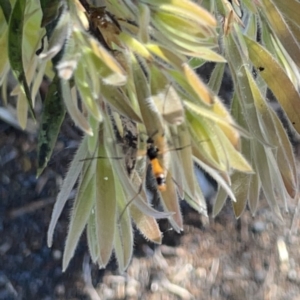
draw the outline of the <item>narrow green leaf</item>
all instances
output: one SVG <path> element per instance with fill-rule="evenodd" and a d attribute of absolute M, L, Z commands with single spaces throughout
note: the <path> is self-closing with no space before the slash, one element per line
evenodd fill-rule
<path fill-rule="evenodd" d="M 249 173 L 253 173 L 251 166 L 247 161 L 245 157 L 238 151 L 237 151 L 229 141 L 222 131 L 217 127 L 215 130 L 215 132 L 222 144 L 223 148 L 226 152 L 226 156 L 228 160 L 229 165 L 234 169 L 243 172 Z"/>
<path fill-rule="evenodd" d="M 0 57 L 0 86 L 3 86 L 3 81 L 6 77 L 6 75 L 9 69 L 8 56 L 8 39 L 7 41 L 8 32 L 7 27 L 0 35 L 0 48 L 3 51 Z M 2 94 L 3 92 L 3 87 L 2 89 Z M 7 95 L 6 96 L 7 98 Z"/>
<path fill-rule="evenodd" d="M 144 124 L 146 128 L 148 136 L 153 136 L 156 131 L 159 135 L 164 133 L 164 128 L 161 117 L 157 109 L 153 100 L 151 97 L 151 93 L 149 84 L 145 75 L 139 64 L 133 56 L 131 57 L 134 61 L 134 69 L 133 71 L 134 83 L 136 87 L 137 97 L 140 109 Z"/>
<path fill-rule="evenodd" d="M 156 28 L 165 34 L 167 38 L 171 38 L 174 43 L 177 43 L 177 39 L 185 40 L 187 44 L 192 41 L 196 45 L 200 45 L 201 41 L 206 38 L 206 34 L 205 28 L 201 28 L 196 22 L 182 18 L 177 15 L 172 14 L 160 11 L 156 11 L 152 16 L 152 21 Z M 189 49 L 188 44 L 185 48 Z"/>
<path fill-rule="evenodd" d="M 96 212 L 92 211 L 89 218 L 87 226 L 87 236 L 88 246 L 92 261 L 94 262 L 92 263 L 96 263 L 99 258 L 99 248 L 96 230 L 96 222 L 95 213 Z"/>
<path fill-rule="evenodd" d="M 63 122 L 65 114 L 65 109 L 62 96 L 60 85 L 60 81 L 57 75 L 56 75 L 50 85 L 47 92 L 46 98 L 44 104 L 44 109 L 42 115 L 38 138 L 38 170 L 37 172 L 38 176 L 41 174 L 46 166 L 49 159 L 52 154 L 62 122 Z"/>
<path fill-rule="evenodd" d="M 99 138 L 98 134 L 99 130 L 99 126 L 101 123 L 95 119 L 91 114 L 89 117 L 89 123 L 94 134 L 92 135 L 94 136 L 88 136 L 88 149 L 90 154 L 93 155 L 95 154 L 96 148 L 99 143 Z"/>
<path fill-rule="evenodd" d="M 183 106 L 182 101 L 175 88 L 172 82 L 170 82 L 169 76 L 164 73 L 160 68 L 157 68 L 154 64 L 149 67 L 150 71 L 150 84 L 151 94 L 158 109 L 168 123 L 175 125 L 181 124 L 184 120 L 184 110 Z"/>
<path fill-rule="evenodd" d="M 224 206 L 225 203 L 228 196 L 225 190 L 221 187 L 220 187 L 217 194 L 214 204 L 213 209 L 213 214 L 212 212 L 213 217 L 216 217 Z"/>
<path fill-rule="evenodd" d="M 95 208 L 96 212 L 97 236 L 98 238 L 100 259 L 103 265 L 106 266 L 110 258 L 113 248 L 114 237 L 115 233 L 116 213 L 116 196 L 114 175 L 109 159 L 97 159 L 96 176 L 96 204 Z M 108 155 L 104 147 L 104 142 L 103 132 L 100 127 L 99 138 L 99 146 L 97 155 L 103 157 L 107 157 Z"/>
<path fill-rule="evenodd" d="M 277 136 L 278 136 L 277 161 L 278 167 L 280 171 L 287 191 L 292 198 L 296 197 L 298 193 L 298 177 L 297 166 L 295 157 L 291 143 L 284 128 L 282 123 L 275 112 L 272 110 L 272 116 L 275 123 Z"/>
<path fill-rule="evenodd" d="M 54 229 L 57 223 L 59 217 L 68 199 L 72 189 L 73 189 L 76 182 L 79 176 L 82 171 L 84 162 L 82 160 L 86 158 L 87 152 L 87 138 L 85 137 L 82 141 L 72 161 L 69 169 L 64 180 L 53 209 L 51 219 L 48 230 L 47 239 L 47 243 L 48 247 L 52 247 L 53 235 Z"/>
<path fill-rule="evenodd" d="M 103 96 L 105 101 L 111 105 L 121 114 L 137 122 L 142 122 L 141 118 L 135 111 L 132 107 L 132 106 L 126 94 L 120 90 L 115 88 L 108 85 L 101 85 L 101 88 L 100 88 L 102 96 Z"/>
<path fill-rule="evenodd" d="M 80 237 L 89 219 L 90 214 L 92 209 L 95 204 L 96 188 L 95 173 L 96 159 L 89 164 L 87 172 L 83 176 L 82 180 L 79 185 L 78 190 L 77 196 L 75 200 L 71 215 L 70 225 L 66 241 L 63 258 L 63 271 L 65 271 L 70 261 L 73 256 Z"/>
<path fill-rule="evenodd" d="M 204 65 L 206 62 L 207 61 L 202 58 L 197 57 L 193 57 L 191 58 L 190 59 L 188 63 L 189 65 L 192 69 L 197 69 Z"/>
<path fill-rule="evenodd" d="M 205 104 L 210 105 L 214 103 L 214 99 L 212 91 L 208 88 L 208 87 L 199 77 L 194 71 L 187 63 L 183 63 L 182 65 L 182 69 L 183 73 L 185 76 L 187 81 L 194 91 L 198 96 Z"/>
<path fill-rule="evenodd" d="M 17 115 L 20 126 L 23 130 L 26 128 L 28 117 L 28 103 L 25 94 L 21 91 L 20 91 L 18 96 L 17 103 Z"/>
<path fill-rule="evenodd" d="M 242 108 L 242 112 L 244 116 L 250 131 L 252 135 L 264 144 L 268 144 L 263 135 L 260 126 L 255 105 L 254 104 L 253 96 L 245 70 L 245 69 L 249 67 L 248 62 L 248 58 L 243 54 L 242 50 L 243 46 L 239 44 L 240 40 L 235 39 L 230 33 L 225 40 L 226 53 L 228 57 L 228 61 L 231 72 L 233 78 L 235 89 L 236 94 L 238 98 Z"/>
<path fill-rule="evenodd" d="M 26 96 L 31 114 L 35 120 L 35 115 L 33 107 L 33 103 L 31 98 L 30 91 L 28 84 L 26 80 L 25 71 L 23 66 L 22 55 L 23 30 L 24 24 L 24 18 L 26 6 L 27 1 L 23 0 L 17 0 L 11 14 L 8 31 L 8 55 L 12 71 L 15 77 L 18 81 L 20 85 L 21 90 Z"/>
<path fill-rule="evenodd" d="M 81 112 L 78 107 L 77 94 L 74 86 L 71 90 L 70 82 L 62 79 L 60 81 L 61 86 L 62 96 L 68 112 L 77 126 L 87 134 L 92 136 L 94 134 L 91 127 L 90 126 L 85 117 Z"/>
<path fill-rule="evenodd" d="M 298 13 L 300 9 L 300 5 L 299 1 L 295 0 L 286 0 L 283 2 L 280 0 L 273 0 L 279 10 L 291 20 L 295 22 L 296 24 L 300 25 L 299 21 L 300 21 L 298 17 L 299 17 Z"/>
<path fill-rule="evenodd" d="M 267 0 L 262 0 L 264 7 L 261 11 L 266 17 L 270 25 L 271 30 L 274 31 L 285 48 L 298 67 L 300 67 L 300 48 L 299 43 L 295 39 L 282 15 L 276 6 L 273 1 Z"/>
<path fill-rule="evenodd" d="M 228 174 L 222 173 L 219 172 L 219 171 L 212 168 L 205 164 L 195 157 L 194 158 L 195 164 L 198 165 L 214 179 L 218 184 L 223 191 L 230 197 L 232 201 L 236 201 L 236 200 L 235 196 L 230 187 L 231 183 L 231 180 Z"/>
<path fill-rule="evenodd" d="M 250 182 L 248 190 L 248 201 L 250 210 L 253 216 L 254 216 L 258 207 L 259 198 L 261 187 L 261 183 L 257 174 L 252 174 L 254 175 L 250 175 Z"/>
<path fill-rule="evenodd" d="M 40 0 L 41 6 L 43 12 L 43 16 L 41 24 L 41 27 L 45 27 L 47 25 L 52 21 L 57 18 L 57 17 L 59 13 L 59 8 L 61 7 L 62 3 L 62 1 L 58 0 Z"/>
<path fill-rule="evenodd" d="M 182 215 L 180 209 L 178 198 L 175 186 L 171 175 L 169 171 L 166 177 L 166 184 L 167 188 L 166 191 L 161 192 L 162 200 L 162 204 L 166 212 L 175 213 L 169 217 L 169 221 L 176 232 L 179 232 L 183 230 L 183 224 Z"/>
<path fill-rule="evenodd" d="M 145 238 L 157 244 L 161 244 L 162 240 L 162 234 L 157 223 L 156 219 L 150 216 L 146 215 L 142 212 L 135 206 L 131 206 L 130 209 L 130 213 L 133 220 L 136 225 L 137 228 L 142 234 Z"/>
<path fill-rule="evenodd" d="M 292 124 L 298 133 L 300 133 L 300 95 L 291 81 L 283 69 L 276 60 L 272 57 L 270 53 L 264 49 L 261 45 L 245 36 L 244 38 L 249 50 L 249 55 L 252 62 L 257 70 L 260 70 L 260 76 L 264 79 L 268 86 L 272 91 L 284 110 Z"/>
<path fill-rule="evenodd" d="M 2 0 L 4 1 L 0 1 L 0 7 L 1 7 L 7 23 L 9 23 L 9 21 L 11 13 L 11 5 L 10 1 L 6 0 Z"/>
<path fill-rule="evenodd" d="M 300 22 L 298 13 L 300 9 L 300 5 L 299 1 L 295 0 L 287 0 L 283 1 L 279 0 L 273 0 L 277 7 L 284 16 L 285 20 L 286 20 L 289 27 L 293 33 L 293 34 L 299 44 L 300 38 L 300 34 L 299 30 Z"/>
<path fill-rule="evenodd" d="M 260 179 L 263 191 L 265 195 L 267 201 L 272 209 L 281 220 L 282 218 L 276 197 L 275 190 L 276 186 L 274 185 L 274 181 L 273 176 L 278 176 L 278 173 L 272 174 L 270 167 L 270 160 L 268 155 L 270 155 L 270 151 L 268 151 L 267 147 L 254 140 L 251 144 L 252 149 L 254 156 L 254 168 Z"/>
<path fill-rule="evenodd" d="M 239 218 L 245 209 L 247 203 L 248 189 L 250 179 L 249 174 L 244 174 L 239 172 L 235 172 L 231 177 L 232 181 L 232 190 L 236 197 L 236 201 L 232 203 L 236 219 L 237 218 Z"/>
<path fill-rule="evenodd" d="M 54 58 L 64 46 L 66 40 L 70 37 L 71 32 L 71 17 L 69 12 L 65 9 L 61 11 L 59 18 L 50 38 L 49 37 L 48 49 L 44 49 L 44 51 L 38 56 L 42 59 L 48 60 Z"/>
<path fill-rule="evenodd" d="M 276 130 L 273 121 L 272 116 L 270 110 L 271 110 L 266 101 L 266 100 L 261 93 L 252 75 L 249 70 L 245 68 L 245 72 L 248 79 L 249 85 L 252 92 L 252 94 L 255 106 L 257 111 L 257 115 L 260 126 L 262 133 L 263 134 L 266 141 L 272 146 L 277 144 L 278 139 L 276 134 Z"/>
<path fill-rule="evenodd" d="M 138 208 L 142 212 L 147 215 L 151 216 L 157 219 L 164 219 L 170 217 L 171 213 L 167 212 L 163 212 L 155 210 L 147 201 L 146 194 L 144 190 L 140 191 L 140 188 L 142 183 L 140 178 L 135 171 L 132 175 L 132 180 L 128 175 L 123 164 L 121 164 L 115 160 L 111 160 L 114 170 L 115 174 L 118 174 L 118 178 L 120 179 L 123 189 L 126 193 L 127 201 L 127 205 L 126 209 L 132 204 Z M 138 180 L 134 177 L 137 176 Z"/>
<path fill-rule="evenodd" d="M 225 64 L 219 63 L 215 65 L 214 69 L 211 74 L 210 79 L 208 83 L 208 87 L 216 94 L 219 94 L 219 92 L 222 82 L 224 74 L 225 68 Z"/>
<path fill-rule="evenodd" d="M 132 36 L 124 32 L 121 32 L 119 36 L 119 39 L 129 48 L 134 52 L 142 57 L 148 61 L 153 61 L 153 58 L 151 54 L 144 44 Z"/>
<path fill-rule="evenodd" d="M 91 50 L 91 57 L 96 65 L 104 83 L 110 85 L 117 86 L 121 86 L 125 84 L 127 80 L 127 75 L 125 71 L 115 58 L 115 57 L 111 55 L 108 51 L 95 40 L 91 38 L 90 42 Z"/>
<path fill-rule="evenodd" d="M 214 17 L 210 13 L 200 6 L 195 3 L 191 1 L 183 0 L 141 0 L 144 2 L 155 7 L 157 10 L 171 13 L 182 16 L 182 18 L 186 18 L 195 22 L 197 22 L 204 26 L 210 27 L 215 27 L 217 23 Z"/>
<path fill-rule="evenodd" d="M 102 115 L 101 115 L 99 107 L 98 107 L 96 98 L 93 94 L 93 92 L 90 85 L 89 84 L 89 80 L 87 75 L 87 70 L 83 64 L 80 60 L 75 71 L 75 84 L 80 94 L 82 101 L 91 115 L 93 115 L 95 119 L 99 122 L 102 120 Z"/>
<path fill-rule="evenodd" d="M 171 162 L 176 159 L 176 155 L 173 159 L 172 154 L 175 153 L 180 158 L 175 162 L 177 166 L 179 163 L 179 167 L 182 171 L 183 175 L 183 180 L 185 184 L 185 191 L 189 193 L 193 198 L 195 195 L 195 179 L 194 168 L 192 158 L 192 151 L 190 135 L 187 126 L 184 124 L 178 126 L 176 135 L 179 138 L 175 140 L 175 149 L 177 151 L 171 151 Z"/>
<path fill-rule="evenodd" d="M 140 40 L 144 43 L 148 43 L 150 39 L 149 34 L 149 30 L 148 30 L 150 22 L 150 10 L 148 6 L 144 4 L 140 3 L 138 3 L 139 15 L 139 31 L 138 35 Z"/>
<path fill-rule="evenodd" d="M 172 66 L 176 69 L 181 71 L 182 70 L 182 66 L 181 68 L 183 62 L 187 61 L 186 57 L 177 53 L 175 53 L 166 47 L 160 45 L 154 44 L 147 44 L 146 46 L 149 51 L 151 52 L 160 59 Z"/>
<path fill-rule="evenodd" d="M 32 99 L 35 99 L 38 93 L 40 87 L 43 80 L 46 69 L 47 62 L 46 61 L 42 61 L 38 68 L 38 72 L 35 76 L 33 80 L 32 88 L 31 91 L 31 95 Z"/>
<path fill-rule="evenodd" d="M 118 263 L 119 269 L 122 273 L 126 269 L 130 262 L 132 256 L 133 246 L 133 236 L 132 227 L 128 210 L 124 211 L 125 207 L 125 201 L 123 192 L 121 187 L 116 180 L 117 204 L 119 216 L 122 214 L 121 219 L 120 217 L 119 223 L 115 223 L 114 248 Z"/>
<path fill-rule="evenodd" d="M 285 184 L 277 163 L 277 159 L 274 155 L 274 152 L 276 152 L 276 151 L 272 151 L 272 149 L 267 149 L 268 152 L 267 152 L 269 160 L 269 164 L 270 172 L 273 176 L 272 175 L 273 184 L 278 200 L 282 201 L 284 203 L 286 212 L 288 212 L 288 203 L 290 202 L 291 198 L 288 193 L 286 187 L 285 189 Z"/>

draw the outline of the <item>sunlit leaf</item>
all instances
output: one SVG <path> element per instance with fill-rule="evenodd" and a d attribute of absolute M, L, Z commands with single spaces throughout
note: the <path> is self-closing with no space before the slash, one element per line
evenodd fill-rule
<path fill-rule="evenodd" d="M 272 29 L 276 34 L 282 43 L 285 47 L 285 48 L 292 58 L 297 65 L 300 66 L 300 48 L 299 43 L 295 39 L 289 28 L 282 15 L 276 6 L 273 1 L 267 0 L 262 0 L 264 7 L 263 11 Z"/>
<path fill-rule="evenodd" d="M 85 133 L 89 135 L 93 135 L 92 129 L 91 128 L 86 119 L 80 111 L 77 105 L 77 99 L 76 92 L 74 88 L 73 87 L 71 91 L 70 83 L 68 81 L 62 80 L 60 81 L 61 85 L 61 89 L 64 102 L 69 113 L 75 122 L 77 126 L 79 126 Z"/>
<path fill-rule="evenodd" d="M 284 110 L 294 128 L 300 133 L 300 96 L 298 92 L 288 77 L 285 72 L 275 59 L 261 46 L 256 42 L 250 39 L 245 36 L 245 40 L 247 44 L 249 51 L 250 58 L 256 69 L 260 70 L 260 74 L 274 94 Z"/>
<path fill-rule="evenodd" d="M 69 13 L 65 8 L 60 14 L 57 26 L 55 28 L 49 40 L 48 47 L 48 49 L 46 49 L 38 56 L 42 59 L 48 60 L 52 58 L 61 50 L 64 45 L 65 41 L 67 40 L 70 35 L 71 17 Z"/>
<path fill-rule="evenodd" d="M 151 5 L 156 5 L 157 7 L 156 9 L 180 15 L 188 19 L 190 19 L 212 27 L 216 26 L 216 21 L 212 15 L 202 8 L 196 4 L 190 1 L 184 0 L 142 0 L 142 1 Z"/>

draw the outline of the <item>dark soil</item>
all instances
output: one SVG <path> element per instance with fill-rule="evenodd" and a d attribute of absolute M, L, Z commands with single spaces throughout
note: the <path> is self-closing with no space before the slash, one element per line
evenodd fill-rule
<path fill-rule="evenodd" d="M 156 248 L 136 235 L 136 253 L 126 274 L 119 274 L 113 259 L 107 270 L 100 270 L 90 263 L 84 235 L 69 268 L 63 274 L 61 270 L 61 260 L 67 229 L 71 202 L 67 205 L 56 228 L 53 247 L 49 249 L 46 244 L 46 234 L 53 206 L 60 184 L 80 138 L 79 134 L 70 121 L 66 121 L 49 165 L 40 178 L 36 180 L 36 139 L 32 136 L 17 130 L 0 121 L 0 299 L 38 299 L 42 300 L 61 299 L 221 299 L 239 300 L 241 299 L 292 300 L 300 300 L 300 250 L 299 215 L 296 201 L 288 204 L 289 213 L 283 211 L 284 223 L 277 219 L 263 200 L 255 218 L 247 210 L 239 221 L 235 220 L 229 203 L 217 218 L 204 225 L 203 220 L 198 214 L 188 209 L 184 208 L 185 226 L 184 231 L 181 235 L 174 233 L 166 223 L 161 224 L 164 235 L 164 244 Z"/>

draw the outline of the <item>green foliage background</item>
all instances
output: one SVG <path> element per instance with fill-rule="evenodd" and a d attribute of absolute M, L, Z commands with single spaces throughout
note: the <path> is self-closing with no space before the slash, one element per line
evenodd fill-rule
<path fill-rule="evenodd" d="M 274 212 L 280 217 L 278 198 L 285 203 L 297 194 L 298 184 L 293 150 L 281 122 L 268 103 L 267 90 L 271 90 L 281 106 L 295 131 L 300 132 L 299 68 L 300 64 L 299 31 L 299 19 L 300 3 L 295 0 L 234 0 L 195 1 L 183 0 L 109 0 L 103 1 L 67 0 L 61 1 L 5 0 L 0 2 L 0 47 L 3 51 L 0 57 L 0 84 L 4 105 L 10 105 L 6 87 L 11 73 L 18 81 L 11 94 L 15 96 L 17 117 L 21 127 L 26 128 L 27 122 L 38 119 L 39 135 L 38 175 L 43 171 L 51 154 L 66 110 L 83 133 L 83 139 L 66 176 L 54 208 L 48 235 L 48 243 L 51 247 L 54 228 L 71 191 L 78 181 L 77 193 L 72 210 L 63 261 L 64 270 L 73 256 L 78 241 L 85 227 L 92 259 L 104 268 L 114 250 L 120 269 L 124 270 L 130 261 L 133 245 L 132 222 L 150 240 L 160 244 L 162 236 L 155 219 L 167 217 L 175 230 L 179 231 L 183 228 L 179 199 L 186 199 L 190 205 L 201 213 L 206 214 L 205 200 L 195 178 L 193 164 L 196 163 L 214 178 L 219 186 L 213 209 L 214 217 L 221 209 L 229 195 L 236 218 L 241 215 L 247 204 L 254 215 L 257 208 L 260 194 L 264 194 Z M 158 149 L 158 160 L 166 178 L 166 191 L 160 191 L 163 212 L 155 210 L 149 203 L 145 189 L 146 151 L 149 146 Z M 234 85 L 230 111 L 227 110 L 218 95 L 226 64 L 229 66 Z M 44 79 L 50 82 L 44 102 L 42 116 L 36 116 L 35 108 L 40 86 Z M 216 62 L 207 86 L 196 74 L 194 70 L 208 62 Z M 147 145 L 145 136 L 152 139 L 151 145 Z"/>

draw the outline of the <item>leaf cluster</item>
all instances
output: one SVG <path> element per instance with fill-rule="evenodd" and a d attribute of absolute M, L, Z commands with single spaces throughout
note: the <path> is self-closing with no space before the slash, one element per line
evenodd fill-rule
<path fill-rule="evenodd" d="M 5 0 L 0 5 L 0 48 L 6 49 L 0 59 L 0 84 L 4 101 L 8 104 L 7 89 L 8 74 L 12 72 L 18 82 L 12 92 L 17 98 L 17 114 L 20 125 L 25 129 L 28 118 L 36 119 L 35 104 L 43 78 L 50 81 L 40 122 L 39 139 L 38 173 L 42 172 L 51 154 L 66 110 L 84 136 L 70 167 L 55 204 L 48 234 L 48 244 L 51 245 L 55 226 L 72 189 L 77 182 L 77 194 L 73 205 L 63 261 L 63 269 L 67 267 L 85 226 L 92 260 L 104 268 L 114 250 L 121 270 L 125 269 L 130 261 L 133 245 L 132 221 L 145 237 L 159 244 L 163 238 L 155 219 L 168 218 L 175 231 L 184 228 L 178 199 L 185 199 L 197 211 L 206 215 L 206 203 L 194 173 L 194 162 L 216 180 L 219 187 L 212 213 L 217 216 L 229 195 L 236 217 L 240 216 L 247 204 L 254 215 L 262 191 L 276 214 L 280 217 L 278 198 L 286 202 L 296 196 L 298 186 L 294 155 L 289 140 L 280 120 L 267 101 L 267 89 L 271 90 L 285 112 L 295 132 L 300 130 L 299 109 L 299 19 L 296 12 L 300 5 L 298 1 L 261 0 L 251 1 L 203 0 L 200 5 L 191 0 L 108 0 L 92 5 L 87 0 L 41 1 Z M 166 182 L 166 189 L 159 191 L 163 211 L 158 211 L 151 206 L 146 188 L 147 150 L 150 146 L 158 150 L 157 163 L 162 167 Z M 230 111 L 224 106 L 218 94 L 227 63 L 234 83 Z M 204 83 L 194 70 L 208 62 L 215 62 L 208 85 Z"/>

